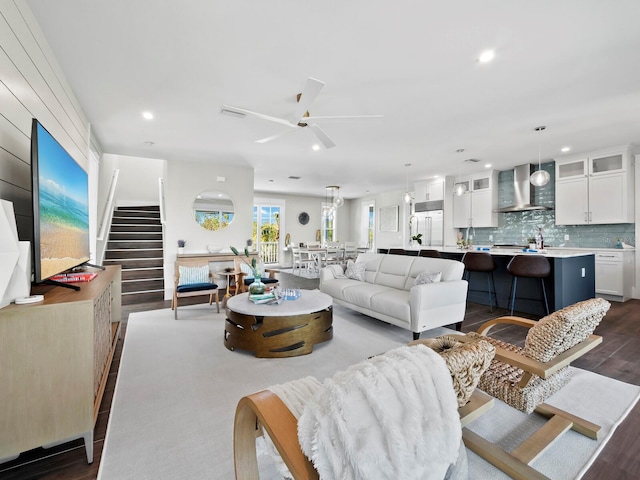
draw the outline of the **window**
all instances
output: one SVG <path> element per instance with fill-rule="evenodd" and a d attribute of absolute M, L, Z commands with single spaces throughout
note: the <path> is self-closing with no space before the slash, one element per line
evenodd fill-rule
<path fill-rule="evenodd" d="M 332 208 L 331 204 L 323 203 L 321 214 L 322 221 L 321 226 L 321 240 L 324 245 L 328 242 L 332 242 L 337 241 L 337 209 L 334 207 Z"/>
<path fill-rule="evenodd" d="M 252 236 L 253 244 L 263 262 L 269 264 L 278 263 L 279 259 L 280 224 L 281 218 L 281 207 L 277 205 L 269 205 L 263 204 L 261 205 L 254 205 L 253 218 L 253 231 Z"/>

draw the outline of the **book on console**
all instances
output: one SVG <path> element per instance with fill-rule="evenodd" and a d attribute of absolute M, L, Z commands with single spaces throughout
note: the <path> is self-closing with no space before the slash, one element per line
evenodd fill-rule
<path fill-rule="evenodd" d="M 57 282 L 66 283 L 89 282 L 98 276 L 97 272 L 79 272 L 77 273 L 65 273 L 52 276 L 49 279 Z"/>

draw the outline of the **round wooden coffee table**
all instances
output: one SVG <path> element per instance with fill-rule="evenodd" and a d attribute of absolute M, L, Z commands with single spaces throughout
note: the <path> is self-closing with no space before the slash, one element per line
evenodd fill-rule
<path fill-rule="evenodd" d="M 301 296 L 296 300 L 286 300 L 278 305 L 255 304 L 248 299 L 248 293 L 237 295 L 228 299 L 226 306 L 227 318 L 225 324 L 225 332 L 224 345 L 230 350 L 240 349 L 254 352 L 256 357 L 268 358 L 297 356 L 311 353 L 314 345 L 331 339 L 333 335 L 332 324 L 332 297 L 317 290 L 301 290 Z"/>

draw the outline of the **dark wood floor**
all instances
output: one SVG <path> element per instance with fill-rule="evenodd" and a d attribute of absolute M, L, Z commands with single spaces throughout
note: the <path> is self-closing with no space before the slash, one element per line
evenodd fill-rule
<path fill-rule="evenodd" d="M 126 328 L 126 320 L 131 312 L 170 307 L 168 301 L 123 306 L 123 334 L 118 344 L 94 434 L 94 464 L 86 464 L 85 450 L 81 440 L 66 443 L 46 450 L 39 448 L 22 454 L 17 459 L 0 465 L 0 480 L 24 480 L 31 479 L 52 480 L 56 479 L 75 480 L 91 480 L 96 478 L 104 441 Z M 640 386 L 640 300 L 632 300 L 624 303 L 612 303 L 612 308 L 596 332 L 604 337 L 604 343 L 574 363 L 575 366 Z M 587 480 L 608 479 L 627 480 L 640 478 L 640 444 L 637 440 L 637 433 L 640 429 L 640 405 L 636 405 L 632 412 L 618 429 L 592 467 L 583 478 Z M 491 318 L 507 314 L 506 310 L 500 309 L 490 313 L 488 307 L 469 303 L 462 330 L 467 331 L 477 330 L 478 325 Z M 520 337 L 516 327 L 509 327 L 499 332 L 499 337 L 511 342 Z"/>

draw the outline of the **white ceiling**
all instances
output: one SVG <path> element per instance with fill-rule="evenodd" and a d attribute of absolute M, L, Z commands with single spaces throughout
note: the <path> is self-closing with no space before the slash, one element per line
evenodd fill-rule
<path fill-rule="evenodd" d="M 574 153 L 640 141 L 640 0 L 541 0 L 534 2 L 499 0 L 452 0 L 447 2 L 363 0 L 338 1 L 264 0 L 231 1 L 213 0 L 158 1 L 154 0 L 27 0 L 30 5 L 106 153 L 181 161 L 230 162 L 255 168 L 255 190 L 324 196 L 324 185 L 340 185 L 345 199 L 404 188 L 408 171 L 412 182 L 439 174 L 475 173 L 487 162 L 500 171 L 527 162 L 537 162 L 539 146 L 543 161 L 561 157 L 560 147 L 571 146 Z M 384 119 L 319 124 L 338 146 L 313 152 L 314 137 L 307 127 L 262 145 L 254 141 L 282 131 L 283 126 L 254 117 L 235 118 L 219 113 L 223 103 L 279 117 L 291 117 L 307 76 L 327 83 L 310 109 L 311 115 L 384 114 Z M 479 53 L 494 48 L 496 57 L 489 65 L 476 62 Z M 142 111 L 153 111 L 154 121 L 143 120 Z M 548 128 L 541 136 L 533 130 L 541 124 Z M 477 165 L 463 162 L 469 157 L 482 160 Z"/>

